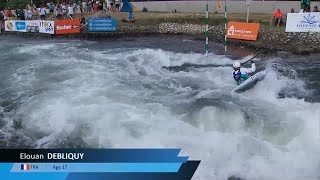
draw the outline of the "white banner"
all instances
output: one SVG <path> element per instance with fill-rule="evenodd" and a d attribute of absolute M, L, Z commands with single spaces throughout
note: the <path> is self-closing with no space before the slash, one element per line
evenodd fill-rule
<path fill-rule="evenodd" d="M 287 15 L 286 28 L 286 32 L 320 32 L 320 12 L 311 12 L 309 13 L 288 13 Z"/>
<path fill-rule="evenodd" d="M 40 33 L 54 34 L 54 21 L 50 21 L 40 20 Z"/>
<path fill-rule="evenodd" d="M 27 32 L 26 29 L 26 21 L 10 20 L 9 21 L 5 21 L 5 31 L 14 31 L 23 32 Z"/>
<path fill-rule="evenodd" d="M 39 32 L 40 24 L 39 20 L 30 20 L 26 21 L 26 27 L 27 25 L 26 30 L 28 32 L 40 33 Z"/>
<path fill-rule="evenodd" d="M 5 21 L 5 31 L 11 31 L 26 32 L 45 33 L 50 34 L 54 34 L 54 21 L 33 20 L 22 21 L 12 20 L 8 20 L 10 21 Z"/>
<path fill-rule="evenodd" d="M 5 21 L 5 31 L 16 31 L 15 21 Z"/>

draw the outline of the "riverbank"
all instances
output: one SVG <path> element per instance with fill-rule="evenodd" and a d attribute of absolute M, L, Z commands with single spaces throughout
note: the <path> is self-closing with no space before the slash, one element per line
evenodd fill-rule
<path fill-rule="evenodd" d="M 89 33 L 86 28 L 82 28 L 81 34 L 57 35 L 39 34 L 29 33 L 5 32 L 0 35 L 10 35 L 14 34 L 15 36 L 31 38 L 41 38 L 74 39 L 97 40 L 117 39 L 127 37 L 157 36 L 163 34 L 187 35 L 197 40 L 205 40 L 204 31 L 205 33 L 204 14 L 176 13 L 136 13 L 137 21 L 134 23 L 124 23 L 120 20 L 126 17 L 127 13 L 115 13 L 111 15 L 118 20 L 118 25 L 117 32 Z M 318 33 L 288 33 L 284 32 L 284 27 L 270 27 L 266 21 L 268 15 L 257 14 L 251 18 L 251 22 L 261 22 L 261 27 L 257 41 L 247 41 L 232 39 L 228 39 L 228 45 L 244 46 L 244 47 L 256 50 L 267 50 L 272 52 L 283 51 L 299 54 L 320 53 L 320 42 Z M 209 22 L 209 41 L 220 43 L 224 43 L 224 28 L 222 16 L 219 14 L 211 14 Z M 231 21 L 243 21 L 245 16 L 242 16 L 245 14 L 232 14 L 227 18 Z"/>

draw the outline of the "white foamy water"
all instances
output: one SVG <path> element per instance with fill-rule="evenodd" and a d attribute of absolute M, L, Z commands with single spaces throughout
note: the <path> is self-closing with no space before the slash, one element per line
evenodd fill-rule
<path fill-rule="evenodd" d="M 307 92 L 302 81 L 277 75 L 270 65 L 267 69 L 268 73 L 264 81 L 260 82 L 252 89 L 240 94 L 231 94 L 231 90 L 235 86 L 231 67 L 209 67 L 177 72 L 166 70 L 161 66 L 178 66 L 184 63 L 229 65 L 233 61 L 225 57 L 212 54 L 208 57 L 198 54 L 184 54 L 151 49 L 135 49 L 99 50 L 78 48 L 65 44 L 51 44 L 46 46 L 38 45 L 31 48 L 27 45 L 18 48 L 18 53 L 30 59 L 23 66 L 17 67 L 6 81 L 10 84 L 5 90 L 12 93 L 9 98 L 19 104 L 10 112 L 5 113 L 6 124 L 0 131 L 10 138 L 15 120 L 20 119 L 23 128 L 18 130 L 34 148 L 47 148 L 60 146 L 70 138 L 81 139 L 84 146 L 98 148 L 182 148 L 182 155 L 188 155 L 192 159 L 202 161 L 193 179 L 213 179 L 222 180 L 234 175 L 252 180 L 302 180 L 300 179 L 313 180 L 319 178 L 320 158 L 319 130 L 320 104 L 307 102 L 302 99 L 290 98 L 278 98 L 278 92 L 287 87 Z"/>

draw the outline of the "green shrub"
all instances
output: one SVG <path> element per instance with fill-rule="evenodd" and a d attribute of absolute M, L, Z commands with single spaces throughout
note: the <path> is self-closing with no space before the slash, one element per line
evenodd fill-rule
<path fill-rule="evenodd" d="M 29 0 L 12 0 L 8 2 L 7 1 L 6 8 L 7 9 L 9 9 L 14 10 L 18 8 L 23 8 L 31 1 Z"/>
<path fill-rule="evenodd" d="M 10 0 L 10 1 L 6 3 L 5 8 L 14 10 L 18 8 L 26 8 L 24 7 L 28 4 L 30 4 L 30 0 Z M 42 0 L 33 0 L 33 2 L 36 6 L 38 9 L 40 6 L 40 4 L 44 1 Z"/>

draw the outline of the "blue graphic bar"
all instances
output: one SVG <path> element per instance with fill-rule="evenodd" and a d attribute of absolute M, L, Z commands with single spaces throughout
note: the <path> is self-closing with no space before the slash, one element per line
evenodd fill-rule
<path fill-rule="evenodd" d="M 10 172 L 21 173 L 47 172 L 57 173 L 62 172 L 64 173 L 69 172 L 116 172 L 114 173 L 123 172 L 178 172 L 179 168 L 181 167 L 181 163 L 15 163 L 12 168 Z"/>
<path fill-rule="evenodd" d="M 72 149 L 0 149 L 0 162 L 19 162 L 24 163 L 28 162 L 33 163 L 70 163 L 68 162 L 77 163 L 87 163 L 91 162 L 95 163 L 99 162 L 104 163 L 184 163 L 188 160 L 188 156 L 179 156 L 180 149 L 76 149 L 78 150 Z"/>
<path fill-rule="evenodd" d="M 116 30 L 117 24 L 117 20 L 114 18 L 89 18 L 88 21 L 88 31 L 91 32 L 115 32 Z"/>

